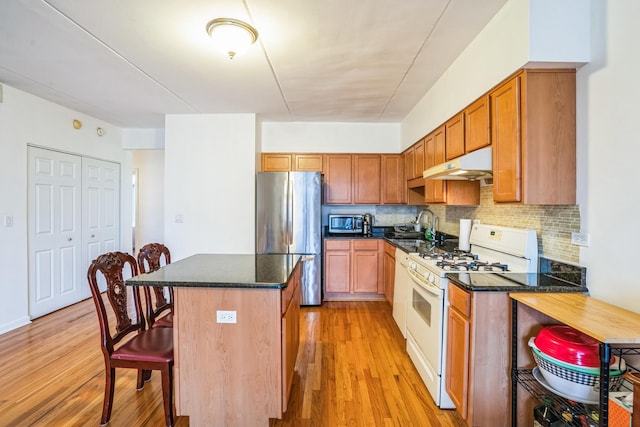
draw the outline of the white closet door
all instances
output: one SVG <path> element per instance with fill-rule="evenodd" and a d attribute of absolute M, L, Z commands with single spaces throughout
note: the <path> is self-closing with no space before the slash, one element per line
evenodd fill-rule
<path fill-rule="evenodd" d="M 120 250 L 119 240 L 120 230 L 120 165 L 116 163 L 83 157 L 82 162 L 83 179 L 82 184 L 82 216 L 83 220 L 82 229 L 82 260 L 87 269 L 93 260 L 102 253 Z M 90 297 L 90 291 L 88 287 L 83 287 L 83 297 Z M 104 283 L 99 283 L 100 288 L 103 292 L 106 288 Z"/>
<path fill-rule="evenodd" d="M 28 147 L 28 174 L 29 279 L 29 313 L 32 318 L 38 317 L 79 301 L 82 297 L 82 284 L 87 270 L 81 270 L 81 157 L 33 147 Z"/>

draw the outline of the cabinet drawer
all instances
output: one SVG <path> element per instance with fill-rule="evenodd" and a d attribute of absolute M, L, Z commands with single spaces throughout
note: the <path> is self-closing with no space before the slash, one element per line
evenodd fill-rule
<path fill-rule="evenodd" d="M 336 240 L 328 239 L 326 240 L 325 241 L 325 249 L 328 250 L 342 250 L 349 251 L 350 249 L 350 240 Z"/>
<path fill-rule="evenodd" d="M 470 317 L 471 301 L 471 294 L 467 292 L 455 285 L 451 284 L 449 286 L 449 301 L 451 306 L 467 317 Z"/>
<path fill-rule="evenodd" d="M 353 246 L 355 251 L 366 250 L 377 251 L 378 249 L 378 239 L 369 240 L 367 239 L 362 239 L 358 240 L 353 240 Z"/>

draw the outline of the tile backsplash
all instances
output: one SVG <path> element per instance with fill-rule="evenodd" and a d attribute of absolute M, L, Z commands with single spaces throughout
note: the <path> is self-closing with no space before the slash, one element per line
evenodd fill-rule
<path fill-rule="evenodd" d="M 459 219 L 464 218 L 476 219 L 486 224 L 536 230 L 538 237 L 539 255 L 545 257 L 573 263 L 579 263 L 579 247 L 571 244 L 571 232 L 580 232 L 580 215 L 579 206 L 575 205 L 552 206 L 548 205 L 520 205 L 498 204 L 493 202 L 492 186 L 482 186 L 481 191 L 481 200 L 479 206 L 467 207 L 428 205 L 438 218 L 437 229 L 448 234 L 459 235 Z M 323 225 L 326 225 L 327 213 L 372 213 L 375 217 L 375 226 L 389 226 L 414 222 L 423 206 L 416 206 L 350 205 L 346 206 L 324 205 L 323 210 Z"/>
<path fill-rule="evenodd" d="M 459 235 L 459 219 L 464 218 L 477 219 L 483 223 L 510 227 L 532 229 L 538 233 L 539 255 L 577 263 L 579 262 L 579 247 L 571 244 L 571 232 L 580 232 L 580 215 L 579 206 L 575 205 L 552 206 L 548 205 L 511 205 L 497 204 L 493 202 L 492 186 L 483 186 L 481 190 L 481 201 L 479 206 L 467 207 L 462 207 L 430 205 L 429 207 L 438 218 L 438 230 L 446 233 Z"/>

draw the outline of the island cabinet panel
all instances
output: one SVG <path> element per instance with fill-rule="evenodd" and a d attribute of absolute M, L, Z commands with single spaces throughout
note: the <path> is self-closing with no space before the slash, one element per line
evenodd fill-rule
<path fill-rule="evenodd" d="M 283 298 L 283 302 L 287 306 L 282 317 L 282 371 L 283 375 L 282 382 L 282 413 L 286 413 L 288 406 L 288 402 L 294 377 L 296 359 L 299 347 L 300 339 L 300 306 L 301 296 L 300 275 L 301 269 L 299 266 L 294 273 L 287 287 L 282 292 L 291 298 Z"/>
<path fill-rule="evenodd" d="M 177 414 L 189 416 L 189 426 L 269 426 L 269 418 L 281 418 L 286 409 L 294 375 L 295 364 L 299 346 L 300 323 L 300 267 L 298 266 L 284 289 L 223 288 L 175 287 L 174 292 L 175 297 L 174 338 L 175 364 L 174 368 L 175 396 Z M 237 323 L 217 323 L 217 310 L 236 311 Z"/>
<path fill-rule="evenodd" d="M 268 426 L 269 418 L 281 418 L 282 411 L 283 384 L 282 380 L 281 293 L 274 289 L 185 288 L 176 287 L 174 304 L 178 322 L 174 327 L 174 347 L 178 349 L 174 377 L 179 389 L 176 398 L 179 415 L 190 416 L 190 426 L 224 426 L 235 425 Z M 236 310 L 237 324 L 216 323 L 217 310 Z M 243 408 L 230 412 L 229 408 Z"/>

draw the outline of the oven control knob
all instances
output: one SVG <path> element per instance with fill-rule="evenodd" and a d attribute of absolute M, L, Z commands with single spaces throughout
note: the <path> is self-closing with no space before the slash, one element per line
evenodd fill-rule
<path fill-rule="evenodd" d="M 412 263 L 408 263 L 410 264 L 408 265 L 411 270 L 417 270 L 417 264 L 414 262 L 410 262 Z"/>
<path fill-rule="evenodd" d="M 435 275 L 431 274 L 429 274 L 429 278 L 428 279 L 431 283 L 435 283 Z"/>

